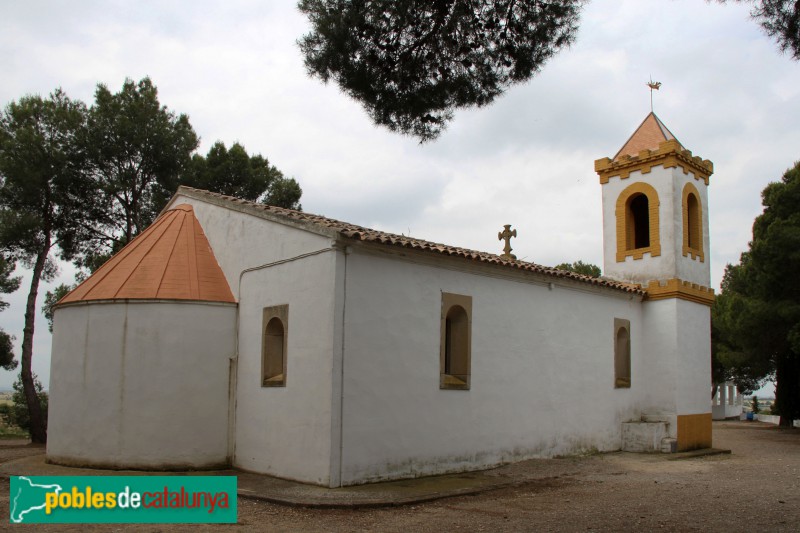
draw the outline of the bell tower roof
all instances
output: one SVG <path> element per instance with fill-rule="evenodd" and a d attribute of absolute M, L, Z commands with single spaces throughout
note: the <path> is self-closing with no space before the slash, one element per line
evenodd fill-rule
<path fill-rule="evenodd" d="M 650 112 L 641 124 L 611 160 L 618 161 L 621 157 L 626 155 L 632 157 L 638 155 L 641 150 L 654 150 L 658 148 L 662 142 L 667 141 L 674 140 L 683 148 L 681 144 L 672 133 L 654 113 Z"/>
<path fill-rule="evenodd" d="M 627 179 L 633 171 L 640 171 L 645 174 L 649 173 L 653 167 L 661 165 L 665 168 L 680 167 L 684 173 L 693 172 L 696 179 L 702 179 L 707 186 L 710 176 L 713 172 L 713 163 L 694 155 L 682 145 L 672 133 L 654 113 L 650 112 L 639 126 L 613 158 L 604 157 L 595 161 L 595 171 L 599 174 L 601 184 L 607 184 L 610 178 L 617 177 Z"/>

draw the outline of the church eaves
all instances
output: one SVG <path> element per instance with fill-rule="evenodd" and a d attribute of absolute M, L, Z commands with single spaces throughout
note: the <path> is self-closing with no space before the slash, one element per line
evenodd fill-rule
<path fill-rule="evenodd" d="M 610 280 L 603 278 L 596 278 L 519 260 L 506 260 L 497 255 L 433 242 L 385 232 L 363 227 L 314 214 L 262 204 L 190 187 L 180 186 L 174 197 L 182 196 L 206 201 L 225 208 L 237 210 L 282 224 L 295 227 L 334 238 L 409 249 L 441 256 L 457 257 L 467 261 L 495 265 L 505 268 L 536 273 L 555 278 L 569 279 L 591 285 L 613 289 L 642 296 L 646 293 L 639 286 Z"/>
<path fill-rule="evenodd" d="M 86 301 L 154 299 L 202 301 L 236 303 L 231 290 L 191 206 L 187 204 L 182 204 L 162 213 L 158 219 L 76 288 L 59 301 L 59 305 Z"/>
<path fill-rule="evenodd" d="M 679 142 L 671 132 L 655 114 L 651 111 L 637 129 L 613 158 L 612 161 L 617 161 L 622 157 L 626 155 L 632 157 L 636 156 L 643 150 L 654 150 L 658 148 L 662 142 L 672 140 Z"/>

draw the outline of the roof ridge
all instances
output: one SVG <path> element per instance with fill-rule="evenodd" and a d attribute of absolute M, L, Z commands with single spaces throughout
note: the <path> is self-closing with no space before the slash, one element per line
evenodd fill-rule
<path fill-rule="evenodd" d="M 185 223 L 186 217 L 184 216 L 180 222 L 180 226 L 178 229 L 167 259 L 163 263 L 163 267 L 160 274 L 158 284 L 156 290 L 156 295 L 159 295 L 168 269 L 171 261 L 176 249 L 176 245 L 180 236 L 181 229 Z M 172 217 L 174 221 L 177 217 Z M 176 208 L 175 211 L 180 210 Z M 134 274 L 132 270 L 131 275 Z M 163 236 L 166 231 L 161 235 Z M 155 244 L 150 248 L 152 249 Z"/>
<path fill-rule="evenodd" d="M 682 144 L 672 132 L 654 112 L 651 112 L 656 120 L 658 125 L 665 137 L 669 140 L 674 140 L 678 142 L 682 146 Z"/>
<path fill-rule="evenodd" d="M 196 230 L 195 226 L 199 226 L 199 220 L 198 222 L 195 216 L 189 221 L 191 228 L 186 234 L 186 244 L 189 251 L 189 256 L 190 260 L 188 264 L 190 281 L 190 291 L 192 291 L 198 295 L 200 294 L 200 270 L 199 255 L 197 251 L 196 234 Z"/>
<path fill-rule="evenodd" d="M 206 197 L 215 198 L 238 205 L 248 206 L 262 213 L 267 213 L 296 222 L 308 223 L 320 229 L 332 230 L 340 236 L 358 241 L 405 247 L 448 256 L 455 256 L 484 263 L 500 265 L 525 271 L 534 272 L 561 278 L 567 278 L 591 284 L 643 295 L 644 291 L 630 284 L 613 280 L 596 278 L 520 260 L 506 260 L 495 254 L 425 240 L 372 229 L 319 215 L 255 202 L 205 190 L 180 185 L 175 196 L 185 194 L 191 197 Z"/>
<path fill-rule="evenodd" d="M 120 291 L 122 291 L 125 286 L 148 255 L 148 254 L 160 241 L 170 228 L 174 222 L 175 216 L 169 221 L 165 220 L 164 224 L 167 224 L 165 230 L 156 236 L 149 234 L 145 237 L 149 239 L 154 236 L 155 240 L 137 261 L 135 266 L 127 275 L 115 292 L 114 297 L 116 298 Z M 142 243 L 139 243 L 140 248 Z"/>
<path fill-rule="evenodd" d="M 354 230 L 375 233 L 379 233 L 391 237 L 413 240 L 419 242 L 439 246 L 443 246 L 468 252 L 484 254 L 497 256 L 499 259 L 499 254 L 494 254 L 446 244 L 419 238 L 389 232 L 375 229 L 321 215 L 260 203 L 206 190 L 194 188 L 186 186 L 182 186 L 177 190 L 179 192 L 184 189 L 238 203 L 243 203 L 248 204 L 258 209 L 274 213 L 279 215 L 283 215 L 282 211 L 298 216 L 298 220 L 309 220 L 313 225 L 314 221 L 308 219 L 320 219 L 340 226 L 351 228 L 346 231 L 350 231 Z"/>

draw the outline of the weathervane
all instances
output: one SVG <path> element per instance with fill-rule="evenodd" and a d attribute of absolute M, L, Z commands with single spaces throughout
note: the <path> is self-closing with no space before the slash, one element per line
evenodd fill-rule
<path fill-rule="evenodd" d="M 659 90 L 661 85 L 661 82 L 654 82 L 651 77 L 649 82 L 645 84 L 650 88 L 651 110 L 652 113 L 653 111 L 653 90 Z"/>
<path fill-rule="evenodd" d="M 511 230 L 511 224 L 505 224 L 503 232 L 498 233 L 498 240 L 505 240 L 504 253 L 499 256 L 502 258 L 508 260 L 516 260 L 516 256 L 513 254 L 511 254 L 512 249 L 510 243 L 511 237 L 516 237 L 517 233 L 516 229 Z"/>

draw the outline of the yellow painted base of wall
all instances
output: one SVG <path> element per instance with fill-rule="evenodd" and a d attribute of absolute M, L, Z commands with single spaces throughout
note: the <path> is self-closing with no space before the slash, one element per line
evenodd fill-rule
<path fill-rule="evenodd" d="M 710 412 L 705 414 L 683 415 L 677 415 L 677 452 L 697 449 L 710 448 L 712 445 L 712 416 Z"/>

